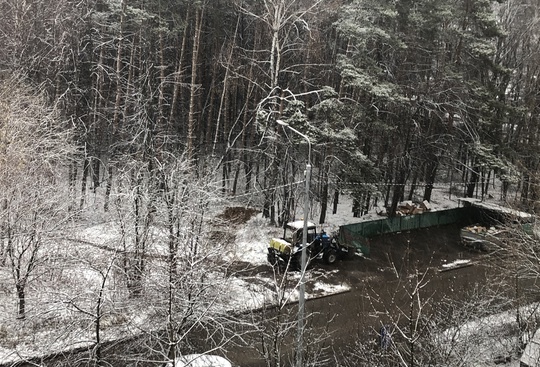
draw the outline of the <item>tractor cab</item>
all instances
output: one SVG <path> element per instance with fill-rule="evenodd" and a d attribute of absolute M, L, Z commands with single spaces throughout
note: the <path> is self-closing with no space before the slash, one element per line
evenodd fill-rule
<path fill-rule="evenodd" d="M 283 239 L 292 244 L 301 246 L 303 241 L 303 234 L 304 222 L 302 221 L 288 222 L 284 227 L 284 232 Z M 307 242 L 308 244 L 314 241 L 317 236 L 316 227 L 315 223 L 307 222 Z"/>

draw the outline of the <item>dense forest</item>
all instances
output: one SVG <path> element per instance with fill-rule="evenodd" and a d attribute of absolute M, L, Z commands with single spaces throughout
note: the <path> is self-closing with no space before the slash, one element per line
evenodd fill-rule
<path fill-rule="evenodd" d="M 237 200 L 261 210 L 269 222 L 278 226 L 301 215 L 303 173 L 307 161 L 313 166 L 310 197 L 315 220 L 324 224 L 328 205 L 336 204 L 342 192 L 352 194 L 356 215 L 376 205 L 383 205 L 391 217 L 402 200 L 430 200 L 434 187 L 441 186 L 454 195 L 484 198 L 492 195 L 534 213 L 540 197 L 540 6 L 535 0 L 9 0 L 0 0 L 0 264 L 12 273 L 18 319 L 26 318 L 28 283 L 44 276 L 36 270 L 41 262 L 58 262 L 61 258 L 43 255 L 43 247 L 74 219 L 95 208 L 114 217 L 122 240 L 112 260 L 95 263 L 77 253 L 102 279 L 89 300 L 63 302 L 95 322 L 97 346 L 106 286 L 118 265 L 125 287 L 125 299 L 153 296 L 170 332 L 162 354 L 172 359 L 187 321 L 204 319 L 192 300 L 208 290 L 202 283 L 171 287 L 181 265 L 191 280 L 206 277 L 197 265 L 203 259 L 220 257 L 219 253 L 203 253 L 205 233 L 201 220 L 218 199 Z M 166 233 L 164 263 L 158 266 L 163 281 L 148 291 L 150 232 L 156 225 Z M 190 253 L 191 262 L 177 256 L 181 248 Z M 218 326 L 231 320 L 212 315 L 212 319 Z M 188 299 L 178 303 L 179 315 L 172 303 L 188 294 Z"/>
<path fill-rule="evenodd" d="M 301 1 L 268 0 L 254 1 L 98 1 L 15 1 L 3 0 L 0 63 L 4 80 L 26 84 L 45 95 L 47 105 L 56 110 L 59 129 L 70 129 L 76 152 L 69 164 L 71 185 L 82 206 L 88 192 L 104 186 L 109 195 L 120 172 L 135 166 L 141 176 L 156 177 L 155 187 L 161 186 L 158 172 L 174 157 L 186 159 L 195 171 L 209 169 L 221 175 L 223 192 L 233 195 L 260 192 L 267 215 L 278 224 L 290 218 L 295 202 L 294 182 L 305 161 L 305 141 L 275 123 L 280 119 L 309 136 L 313 146 L 312 163 L 315 169 L 313 197 L 323 207 L 343 188 L 354 193 L 359 208 L 369 207 L 374 200 L 382 200 L 392 216 L 399 200 L 410 199 L 417 188 L 422 189 L 422 199 L 429 200 L 434 183 L 451 184 L 456 193 L 471 197 L 488 195 L 489 183 L 496 178 L 503 183 L 500 195 L 505 197 L 511 188 L 523 205 L 534 209 L 537 198 L 538 62 L 538 8 L 534 1 Z"/>

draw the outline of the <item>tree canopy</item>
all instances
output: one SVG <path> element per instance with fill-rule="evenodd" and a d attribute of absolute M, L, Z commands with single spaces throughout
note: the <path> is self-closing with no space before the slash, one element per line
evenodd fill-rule
<path fill-rule="evenodd" d="M 382 199 L 392 215 L 398 202 L 419 189 L 423 199 L 429 200 L 434 183 L 449 183 L 465 196 L 486 195 L 488 178 L 497 176 L 504 182 L 503 197 L 510 188 L 519 192 L 523 206 L 535 208 L 538 155 L 536 132 L 538 110 L 537 57 L 538 21 L 529 2 L 470 0 L 441 1 L 437 0 L 410 1 L 360 0 L 326 2 L 271 0 L 249 2 L 234 0 L 192 2 L 87 0 L 75 3 L 65 0 L 2 1 L 2 72 L 23 74 L 31 84 L 47 88 L 50 105 L 58 106 L 65 119 L 71 120 L 76 132 L 74 139 L 80 150 L 80 161 L 72 163 L 82 183 L 82 204 L 91 180 L 93 189 L 105 184 L 110 190 L 127 156 L 152 165 L 168 154 L 187 154 L 196 166 L 211 161 L 221 170 L 223 190 L 231 194 L 259 192 L 266 213 L 276 222 L 293 214 L 291 190 L 277 188 L 292 183 L 306 154 L 286 142 L 275 121 L 281 119 L 313 138 L 313 163 L 316 170 L 313 198 L 326 204 L 329 190 L 356 187 L 353 191 L 361 206 L 371 206 L 373 200 Z"/>

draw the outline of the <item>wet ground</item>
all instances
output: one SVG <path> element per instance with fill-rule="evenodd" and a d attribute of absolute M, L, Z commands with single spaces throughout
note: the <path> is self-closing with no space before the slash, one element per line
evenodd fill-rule
<path fill-rule="evenodd" d="M 358 256 L 350 260 L 345 260 L 333 265 L 315 264 L 311 271 L 329 270 L 326 282 L 337 284 L 347 284 L 351 287 L 349 292 L 306 301 L 306 314 L 311 314 L 309 325 L 311 334 L 331 336 L 319 344 L 320 350 L 330 350 L 337 356 L 346 356 L 357 341 L 370 342 L 377 340 L 377 332 L 382 324 L 390 324 L 405 316 L 411 305 L 410 288 L 422 283 L 422 299 L 425 299 L 425 312 L 429 312 L 430 305 L 442 299 L 467 297 L 473 290 L 484 285 L 495 269 L 486 265 L 489 255 L 485 253 L 467 251 L 460 243 L 459 226 L 450 225 L 382 236 L 371 239 L 370 257 L 362 258 Z M 232 362 L 244 367 L 256 367 L 265 365 L 263 361 L 252 348 L 240 348 L 229 351 Z M 471 261 L 465 266 L 453 268 L 442 267 L 446 264 L 466 259 Z M 271 274 L 270 267 L 259 267 L 256 271 Z M 292 305 L 289 311 L 293 318 L 298 306 Z M 305 287 L 310 294 L 310 283 Z M 333 360 L 328 366 L 337 365 Z"/>

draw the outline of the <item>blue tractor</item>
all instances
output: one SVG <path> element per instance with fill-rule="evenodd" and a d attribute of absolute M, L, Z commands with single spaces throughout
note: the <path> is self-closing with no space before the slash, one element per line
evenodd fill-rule
<path fill-rule="evenodd" d="M 272 238 L 269 244 L 267 258 L 271 265 L 275 266 L 288 267 L 294 270 L 301 270 L 301 257 L 303 245 L 303 235 L 304 221 L 288 222 L 284 228 L 284 234 L 282 238 Z M 349 256 L 354 253 L 354 248 L 350 248 L 339 244 L 336 238 L 329 236 L 324 230 L 318 233 L 314 223 L 308 222 L 307 227 L 307 244 L 306 253 L 308 262 L 314 259 L 321 259 L 327 264 L 333 264 L 341 257 Z"/>

